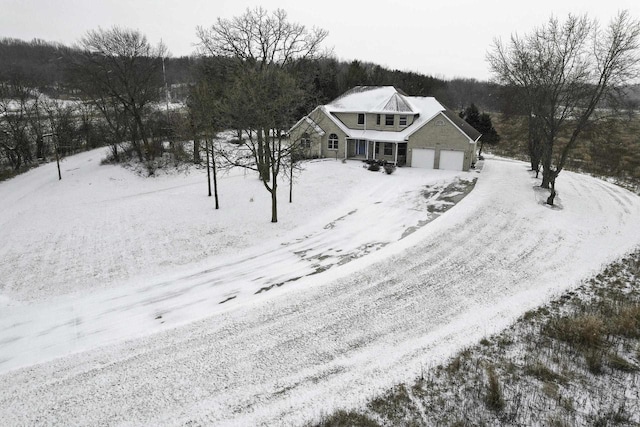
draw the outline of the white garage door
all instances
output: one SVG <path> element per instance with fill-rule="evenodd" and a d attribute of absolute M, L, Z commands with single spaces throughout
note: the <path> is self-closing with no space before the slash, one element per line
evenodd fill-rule
<path fill-rule="evenodd" d="M 434 168 L 435 150 L 431 149 L 413 149 L 412 154 L 411 167 L 432 169 Z"/>
<path fill-rule="evenodd" d="M 440 155 L 439 169 L 450 170 L 462 171 L 464 163 L 464 151 L 457 151 L 441 150 Z"/>

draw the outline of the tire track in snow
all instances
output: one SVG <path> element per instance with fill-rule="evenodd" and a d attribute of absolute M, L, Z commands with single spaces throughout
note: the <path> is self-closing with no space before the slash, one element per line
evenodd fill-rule
<path fill-rule="evenodd" d="M 70 352 L 69 348 L 88 348 L 111 341 L 116 337 L 133 337 L 181 325 L 217 312 L 216 305 L 234 303 L 243 298 L 344 264 L 386 246 L 390 241 L 371 242 L 371 232 L 366 228 L 367 221 L 351 220 L 350 224 L 344 224 L 346 218 L 356 215 L 368 215 L 353 208 L 321 230 L 308 235 L 306 239 L 280 245 L 273 249 L 248 255 L 243 253 L 232 259 L 225 258 L 222 263 L 196 273 L 132 289 L 125 288 L 96 294 L 88 298 L 65 300 L 53 307 L 48 303 L 34 306 L 0 319 L 3 334 L 18 334 L 22 337 L 3 349 L 3 354 L 13 355 L 2 359 L 0 370 L 6 370 L 32 363 L 40 362 L 47 358 L 64 356 Z M 396 211 L 384 206 L 370 214 L 379 218 L 379 224 L 393 225 L 397 222 Z M 17 323 L 12 319 L 31 315 L 35 320 L 26 328 L 14 328 L 5 325 Z M 380 183 L 371 190 L 377 195 L 389 194 L 391 186 Z M 131 246 L 131 235 L 121 232 L 125 247 Z M 431 196 L 425 205 L 436 202 L 439 196 Z M 342 228 L 338 234 L 326 230 L 334 228 Z M 56 241 L 67 238 L 61 231 Z M 428 218 L 430 214 L 425 207 L 422 216 Z M 141 251 L 148 252 L 150 246 L 142 246 Z M 58 259 L 65 255 L 52 251 Z M 74 270 L 81 268 L 79 264 L 68 268 Z M 74 236 L 77 241 L 87 236 Z M 397 236 L 403 235 L 401 226 Z M 366 196 L 359 196 L 364 201 L 368 200 Z M 413 191 L 419 199 L 421 193 Z M 80 261 L 81 255 L 72 258 Z M 152 256 L 150 252 L 141 258 Z M 445 194 L 442 189 L 437 195 Z"/>
<path fill-rule="evenodd" d="M 475 193 L 418 235 L 405 248 L 371 265 L 362 260 L 363 268 L 343 278 L 306 287 L 299 286 L 178 329 L 4 374 L 0 395 L 0 418 L 11 424 L 56 423 L 92 424 L 111 423 L 250 425 L 257 424 L 299 424 L 322 411 L 359 402 L 402 379 L 416 376 L 421 362 L 435 362 L 454 349 L 498 328 L 512 317 L 543 300 L 546 292 L 556 292 L 573 285 L 585 272 L 567 272 L 572 264 L 592 256 L 595 263 L 605 261 L 590 252 L 589 238 L 615 245 L 615 237 L 604 225 L 578 238 L 569 220 L 557 227 L 553 221 L 560 212 L 535 203 L 527 176 L 512 164 L 489 166 Z M 500 192 L 508 190 L 505 177 L 524 184 L 528 191 L 518 200 L 501 200 Z M 613 212 L 621 221 L 614 226 L 627 227 L 640 210 L 637 200 L 630 208 L 630 214 Z M 585 186 L 595 193 L 606 191 L 595 186 Z M 576 200 L 566 198 L 565 210 Z M 472 206 L 474 211 L 464 212 L 465 206 Z M 518 206 L 528 200 L 525 211 Z"/>

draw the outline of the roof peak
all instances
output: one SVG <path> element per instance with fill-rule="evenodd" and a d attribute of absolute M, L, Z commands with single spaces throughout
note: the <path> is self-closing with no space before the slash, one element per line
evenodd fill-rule
<path fill-rule="evenodd" d="M 407 98 L 408 96 L 405 92 L 393 86 L 355 86 L 344 93 L 326 105 L 330 110 L 338 112 L 376 112 L 381 113 L 390 112 L 414 112 L 412 105 Z"/>
<path fill-rule="evenodd" d="M 403 96 L 396 92 L 393 94 L 382 108 L 383 111 L 406 112 L 412 112 L 413 110 L 411 106 Z"/>

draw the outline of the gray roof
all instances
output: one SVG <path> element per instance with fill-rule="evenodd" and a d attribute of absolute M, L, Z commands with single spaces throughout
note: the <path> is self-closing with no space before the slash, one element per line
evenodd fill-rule
<path fill-rule="evenodd" d="M 441 112 L 458 127 L 464 133 L 473 141 L 477 141 L 482 134 L 474 128 L 457 114 L 451 110 L 445 107 L 445 110 Z"/>
<path fill-rule="evenodd" d="M 404 98 L 397 93 L 394 93 L 383 108 L 384 111 L 407 112 L 412 112 L 412 110 Z"/>

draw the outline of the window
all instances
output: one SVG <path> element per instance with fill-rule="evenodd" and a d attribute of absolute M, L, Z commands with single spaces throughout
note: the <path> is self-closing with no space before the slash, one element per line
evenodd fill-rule
<path fill-rule="evenodd" d="M 435 125 L 438 126 L 444 126 L 445 124 L 444 120 L 439 119 L 435 121 Z"/>
<path fill-rule="evenodd" d="M 385 115 L 385 125 L 388 126 L 393 126 L 394 124 L 394 115 Z"/>
<path fill-rule="evenodd" d="M 311 146 L 311 141 L 310 137 L 308 133 L 303 133 L 303 134 L 300 140 L 300 147 L 303 148 L 310 148 Z"/>
<path fill-rule="evenodd" d="M 402 126 L 406 126 L 407 124 L 407 116 L 399 116 L 399 125 Z"/>
<path fill-rule="evenodd" d="M 338 150 L 338 137 L 337 135 L 333 133 L 334 134 L 330 134 L 328 141 L 328 149 L 331 150 Z"/>
<path fill-rule="evenodd" d="M 381 115 L 379 114 L 377 114 L 376 120 L 376 124 L 379 125 L 380 125 L 381 121 Z"/>
<path fill-rule="evenodd" d="M 389 156 L 393 155 L 393 144 L 391 143 L 385 143 L 384 148 L 384 154 L 385 156 Z"/>
<path fill-rule="evenodd" d="M 363 125 L 365 121 L 365 115 L 363 113 L 359 113 L 358 116 L 358 122 L 356 122 L 360 125 Z"/>

